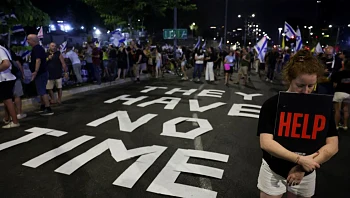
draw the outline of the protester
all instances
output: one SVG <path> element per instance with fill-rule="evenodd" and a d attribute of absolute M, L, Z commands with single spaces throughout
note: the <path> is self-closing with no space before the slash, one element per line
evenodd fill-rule
<path fill-rule="evenodd" d="M 76 52 L 73 51 L 71 46 L 68 46 L 66 50 L 66 57 L 69 58 L 72 64 L 73 70 L 77 80 L 77 86 L 81 86 L 81 85 L 83 82 L 81 72 L 81 66 L 82 68 L 81 62 Z"/>
<path fill-rule="evenodd" d="M 162 56 L 159 52 L 158 48 L 154 49 L 157 51 L 155 51 L 156 55 L 156 78 L 160 78 L 158 77 L 162 76 L 161 66 L 162 64 Z"/>
<path fill-rule="evenodd" d="M 6 48 L 0 45 L 0 88 L 1 92 L 0 97 L 0 101 L 3 101 L 5 110 L 7 115 L 11 116 L 3 119 L 3 121 L 6 125 L 1 128 L 7 129 L 12 128 L 19 127 L 20 125 L 17 118 L 15 107 L 12 101 L 13 95 L 13 90 L 15 85 L 16 79 L 16 78 L 11 72 L 12 69 L 11 58 L 10 54 Z"/>
<path fill-rule="evenodd" d="M 239 84 L 242 77 L 244 78 L 244 82 L 243 85 L 246 85 L 248 77 L 248 67 L 250 66 L 250 62 L 251 60 L 250 55 L 245 48 L 243 48 L 242 53 L 241 63 L 241 67 L 239 68 L 237 82 L 236 80 L 235 84 Z"/>
<path fill-rule="evenodd" d="M 51 104 L 55 104 L 56 103 L 61 104 L 62 98 L 62 70 L 66 71 L 65 72 L 65 78 L 68 78 L 68 69 L 65 62 L 64 58 L 60 51 L 57 50 L 56 44 L 52 42 L 49 46 L 49 49 L 47 53 L 47 70 L 49 75 L 49 79 L 47 83 L 46 88 L 49 92 L 49 93 L 51 100 Z M 55 99 L 54 92 L 53 94 L 53 89 L 56 85 L 58 92 L 57 102 Z"/>
<path fill-rule="evenodd" d="M 234 63 L 235 59 L 234 52 L 230 51 L 228 55 L 225 57 L 224 62 L 225 66 L 224 64 L 225 78 L 225 85 L 228 86 L 229 78 L 229 74 L 230 76 L 233 72 Z"/>
<path fill-rule="evenodd" d="M 180 58 L 181 64 L 181 68 L 183 75 L 182 81 L 183 80 L 188 80 L 187 74 L 186 71 L 187 60 L 186 57 L 187 49 L 184 47 L 179 48 L 182 50 L 180 50 L 181 52 Z"/>
<path fill-rule="evenodd" d="M 46 116 L 55 114 L 54 113 L 50 106 L 49 98 L 46 92 L 46 87 L 48 80 L 48 76 L 46 59 L 46 55 L 45 51 L 42 46 L 39 45 L 39 40 L 37 36 L 33 34 L 29 34 L 27 38 L 27 42 L 32 48 L 31 56 L 30 69 L 32 73 L 32 81 L 35 81 L 36 88 L 37 90 L 37 94 L 40 95 L 41 103 L 40 111 L 41 115 Z"/>
<path fill-rule="evenodd" d="M 93 69 L 94 76 L 96 80 L 99 85 L 101 84 L 101 70 L 100 66 L 101 62 L 100 55 L 100 51 L 93 42 L 90 42 L 89 45 L 91 49 L 92 47 L 92 53 L 91 53 Z"/>
<path fill-rule="evenodd" d="M 206 58 L 204 59 L 207 61 L 205 77 L 206 81 L 212 82 L 211 83 L 215 81 L 214 74 L 214 62 L 216 59 L 216 55 L 213 47 L 209 47 L 211 48 L 208 48 L 208 54 Z"/>
<path fill-rule="evenodd" d="M 200 49 L 196 49 L 195 56 L 195 65 L 193 73 L 193 78 L 190 80 L 193 81 L 196 77 L 197 75 L 197 82 L 200 82 L 201 77 L 201 73 L 203 69 L 204 61 L 205 56 L 204 58 L 204 56 L 203 49 L 199 48 Z"/>
<path fill-rule="evenodd" d="M 339 72 L 334 73 L 331 78 L 331 82 L 332 81 L 335 88 L 335 92 L 333 100 L 334 104 L 335 114 L 335 120 L 336 128 L 338 129 L 341 127 L 345 130 L 349 129 L 348 128 L 349 111 L 350 95 L 350 60 L 346 59 L 344 62 L 344 70 Z M 340 125 L 341 113 L 341 109 L 343 109 L 344 116 L 343 121 L 343 126 Z"/>
<path fill-rule="evenodd" d="M 268 57 L 267 58 L 268 70 L 267 74 L 266 81 L 270 81 L 272 83 L 274 79 L 274 74 L 276 65 L 279 57 L 279 53 L 278 53 L 276 48 L 273 48 L 272 51 L 267 54 Z"/>
<path fill-rule="evenodd" d="M 306 156 L 300 155 L 288 150 L 274 140 L 274 132 L 275 128 L 277 107 L 279 97 L 276 95 L 267 100 L 263 105 L 260 112 L 257 132 L 260 137 L 260 146 L 263 152 L 262 164 L 260 169 L 257 186 L 260 190 L 260 198 L 266 198 L 281 197 L 288 190 L 288 197 L 311 197 L 315 194 L 316 178 L 315 168 L 320 168 L 320 164 L 324 163 L 337 153 L 338 149 L 338 135 L 334 121 L 330 119 L 328 124 L 329 126 L 325 143 L 316 153 Z M 283 74 L 285 81 L 289 83 L 289 88 L 287 92 L 297 93 L 310 94 L 317 82 L 317 78 L 321 76 L 324 70 L 322 64 L 306 50 L 301 50 L 294 55 L 284 69 Z"/>

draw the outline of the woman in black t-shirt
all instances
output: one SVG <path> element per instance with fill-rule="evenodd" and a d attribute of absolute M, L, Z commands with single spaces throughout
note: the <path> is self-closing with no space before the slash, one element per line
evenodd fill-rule
<path fill-rule="evenodd" d="M 340 126 L 338 126 L 341 116 L 341 108 L 343 107 L 344 116 L 343 123 L 343 129 L 347 131 L 348 127 L 347 123 L 349 116 L 349 112 L 348 112 L 350 100 L 350 60 L 345 60 L 344 63 L 344 70 L 342 71 L 333 73 L 331 80 L 332 81 L 335 88 L 335 92 L 333 100 L 334 104 L 335 112 L 335 122 L 337 126 L 337 130 Z"/>
<path fill-rule="evenodd" d="M 327 161 L 338 152 L 338 136 L 333 119 L 329 121 L 326 142 L 324 146 L 320 148 L 317 152 L 307 156 L 300 155 L 286 149 L 274 139 L 274 132 L 278 100 L 278 95 L 276 95 L 266 101 L 263 105 L 260 112 L 258 128 L 258 134 L 260 137 L 260 143 L 263 153 L 263 161 L 260 169 L 258 181 L 258 186 L 261 198 L 270 198 L 281 197 L 288 191 L 291 197 L 311 197 L 314 195 L 316 182 L 316 174 L 314 170 Z M 321 75 L 324 70 L 319 61 L 306 50 L 301 50 L 288 62 L 283 71 L 284 80 L 289 83 L 289 87 L 288 92 L 308 94 L 312 93 L 313 89 L 317 82 L 317 78 Z"/>

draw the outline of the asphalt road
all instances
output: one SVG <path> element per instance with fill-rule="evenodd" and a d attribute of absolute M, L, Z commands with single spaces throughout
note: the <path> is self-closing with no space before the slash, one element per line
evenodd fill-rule
<path fill-rule="evenodd" d="M 29 117 L 22 121 L 20 128 L 8 130 L 0 129 L 0 165 L 1 169 L 0 184 L 0 197 L 6 198 L 33 197 L 65 198 L 74 197 L 90 197 L 147 198 L 168 197 L 168 196 L 146 191 L 169 161 L 178 149 L 204 150 L 208 152 L 219 153 L 228 158 L 228 162 L 224 162 L 195 158 L 190 158 L 188 163 L 203 165 L 223 170 L 222 179 L 181 172 L 175 183 L 206 189 L 217 192 L 217 197 L 238 198 L 251 198 L 260 196 L 256 184 L 262 156 L 256 131 L 258 119 L 227 115 L 234 104 L 243 104 L 262 105 L 265 100 L 276 94 L 281 87 L 264 82 L 253 76 L 253 81 L 247 87 L 234 85 L 226 88 L 221 80 L 215 85 L 204 83 L 185 82 L 175 78 L 145 81 L 141 83 L 114 87 L 79 95 L 65 101 L 63 105 L 54 107 L 55 115 L 51 117 L 42 117 L 33 112 L 29 112 Z M 105 151 L 73 172 L 69 175 L 55 172 L 56 169 L 107 139 L 121 140 L 127 149 L 131 149 L 155 145 L 167 148 L 131 188 L 113 185 L 114 181 L 137 160 L 137 157 L 117 162 L 110 151 Z M 315 197 L 348 197 L 350 193 L 348 186 L 350 179 L 349 132 L 341 132 L 340 152 L 330 161 L 323 165 L 317 173 L 317 184 Z M 163 123 L 178 117 L 184 117 L 206 119 L 211 125 L 213 129 L 193 139 L 187 139 L 162 135 Z M 87 124 L 117 111 L 126 111 L 132 122 L 147 114 L 158 114 L 153 119 L 137 128 L 132 132 L 122 132 L 117 118 L 112 119 L 103 123 L 96 127 L 87 126 Z M 27 142 L 4 149 L 4 143 L 33 133 L 24 131 L 34 127 L 45 128 L 69 132 L 59 137 L 42 135 Z M 157 99 L 163 97 L 174 97 L 182 99 L 173 110 L 164 108 L 165 104 L 155 104 L 144 107 L 136 106 L 142 103 Z M 197 99 L 200 107 L 218 102 L 227 103 L 219 107 L 202 112 L 190 112 L 189 99 Z M 129 95 L 133 98 L 144 96 L 149 97 L 131 105 L 123 105 L 124 101 L 118 101 L 108 104 L 103 102 L 122 95 Z M 207 89 L 214 89 L 226 91 L 221 98 L 200 96 L 200 92 Z M 90 139 L 66 152 L 65 147 L 57 148 L 75 139 L 85 137 Z M 176 130 L 184 132 L 198 127 L 191 122 L 183 122 L 177 125 Z M 189 96 L 182 93 L 164 94 L 174 88 L 193 89 L 199 89 Z M 60 156 L 48 158 L 35 158 L 55 148 L 54 154 L 61 152 Z M 263 94 L 246 101 L 235 92 L 240 92 L 248 94 Z M 159 89 L 146 93 L 140 93 L 146 86 L 168 87 L 165 90 Z M 115 154 L 118 155 L 124 151 L 115 149 Z M 130 172 L 125 177 L 130 178 L 134 172 Z M 160 180 L 160 186 L 168 182 Z M 29 167 L 36 163 L 37 168 Z M 131 181 L 124 180 L 120 183 L 126 183 Z M 177 193 L 169 189 L 168 193 Z M 181 193 L 189 192 L 192 190 L 185 190 Z M 200 168 L 196 171 L 205 171 Z M 210 157 L 209 153 L 204 156 Z"/>

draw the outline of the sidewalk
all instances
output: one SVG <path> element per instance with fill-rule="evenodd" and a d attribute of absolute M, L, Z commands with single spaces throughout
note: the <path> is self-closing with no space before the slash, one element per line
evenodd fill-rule
<path fill-rule="evenodd" d="M 62 95 L 62 97 L 63 101 L 72 96 L 81 93 L 96 90 L 114 86 L 132 83 L 135 82 L 130 78 L 126 78 L 128 79 L 121 79 L 117 81 L 105 82 L 100 85 L 96 85 L 92 84 L 79 87 L 72 88 L 65 90 L 63 90 Z M 23 108 L 25 108 L 31 105 L 32 106 L 39 105 L 39 97 L 34 97 L 30 98 L 27 98 L 22 100 L 22 104 Z M 146 74 L 142 76 L 140 76 L 140 80 L 148 80 L 149 76 Z M 1 103 L 0 106 L 0 112 L 3 111 L 3 103 Z"/>

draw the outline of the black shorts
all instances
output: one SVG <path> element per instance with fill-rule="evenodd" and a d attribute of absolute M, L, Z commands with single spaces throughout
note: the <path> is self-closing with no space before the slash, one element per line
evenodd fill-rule
<path fill-rule="evenodd" d="M 265 63 L 260 63 L 259 68 L 259 70 L 265 70 Z"/>
<path fill-rule="evenodd" d="M 230 66 L 230 70 L 226 70 L 224 67 L 224 72 L 227 73 L 232 74 L 233 72 L 233 66 Z"/>
<path fill-rule="evenodd" d="M 13 81 L 8 81 L 0 82 L 0 100 L 1 102 L 8 99 L 12 99 L 14 94 L 15 93 L 13 93 L 16 80 L 11 80 Z"/>

